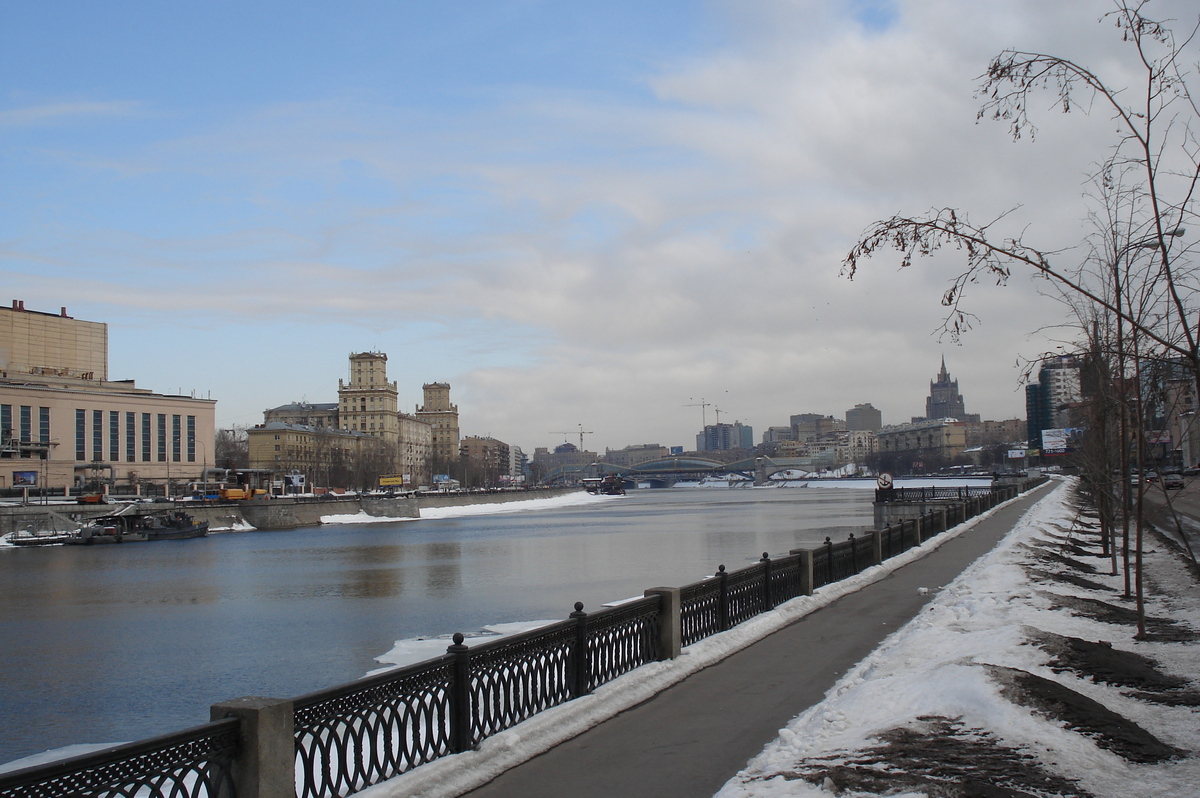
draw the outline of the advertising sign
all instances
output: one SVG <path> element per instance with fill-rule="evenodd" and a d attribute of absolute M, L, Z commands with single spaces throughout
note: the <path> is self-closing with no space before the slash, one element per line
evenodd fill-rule
<path fill-rule="evenodd" d="M 1026 449 L 1009 449 L 1007 456 L 1010 459 L 1023 459 L 1026 455 Z"/>
<path fill-rule="evenodd" d="M 381 487 L 396 486 L 403 486 L 407 481 L 403 475 L 381 475 L 379 478 L 379 484 Z"/>
<path fill-rule="evenodd" d="M 1042 448 L 1041 450 L 1043 455 L 1060 455 L 1067 453 L 1067 442 L 1068 438 L 1067 431 L 1063 429 L 1047 429 L 1041 431 L 1042 441 Z"/>
<path fill-rule="evenodd" d="M 433 477 L 433 483 L 446 483 L 450 481 L 450 476 L 447 474 L 434 474 Z"/>
<path fill-rule="evenodd" d="M 13 471 L 13 479 L 12 483 L 14 487 L 30 486 L 37 486 L 38 471 Z"/>
<path fill-rule="evenodd" d="M 284 481 L 287 486 L 294 487 L 302 487 L 305 483 L 305 476 L 302 474 L 288 474 L 284 476 Z"/>

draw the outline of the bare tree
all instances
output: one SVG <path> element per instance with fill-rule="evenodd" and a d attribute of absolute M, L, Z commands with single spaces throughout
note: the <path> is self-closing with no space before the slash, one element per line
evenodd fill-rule
<path fill-rule="evenodd" d="M 1183 365 L 1200 395 L 1200 287 L 1190 257 L 1194 247 L 1180 244 L 1186 225 L 1196 223 L 1196 190 L 1200 180 L 1200 109 L 1190 92 L 1186 53 L 1200 28 L 1200 17 L 1180 41 L 1170 26 L 1143 15 L 1149 0 L 1119 0 L 1106 16 L 1132 50 L 1140 81 L 1131 87 L 1110 86 L 1096 72 L 1069 59 L 1049 54 L 1009 50 L 994 58 L 979 81 L 980 118 L 1005 122 L 1015 140 L 1037 135 L 1028 110 L 1037 93 L 1050 92 L 1063 113 L 1106 108 L 1118 128 L 1118 138 L 1092 175 L 1100 210 L 1092 214 L 1099 232 L 1081 263 L 1063 251 L 1040 248 L 1017 237 L 996 236 L 994 230 L 1017 210 L 978 226 L 961 209 L 941 208 L 916 217 L 899 215 L 871 224 L 843 261 L 843 274 L 853 279 L 863 261 L 888 248 L 901 252 L 901 267 L 946 248 L 961 250 L 967 261 L 941 299 L 948 311 L 942 331 L 956 338 L 976 321 L 963 302 L 969 287 L 982 281 L 1004 284 L 1016 268 L 1040 275 L 1073 310 L 1097 380 L 1103 381 L 1105 394 L 1093 409 L 1092 426 L 1109 446 L 1115 430 L 1120 482 L 1117 492 L 1107 476 L 1092 475 L 1094 486 L 1110 492 L 1105 501 L 1120 504 L 1127 594 L 1131 569 L 1139 608 L 1139 633 L 1143 633 L 1141 569 L 1146 421 L 1146 363 L 1173 361 Z M 1136 497 L 1129 496 L 1130 440 L 1135 444 L 1139 474 Z M 1132 570 L 1129 561 L 1130 499 L 1136 498 L 1136 550 Z M 1112 457 L 1097 461 L 1111 475 Z"/>

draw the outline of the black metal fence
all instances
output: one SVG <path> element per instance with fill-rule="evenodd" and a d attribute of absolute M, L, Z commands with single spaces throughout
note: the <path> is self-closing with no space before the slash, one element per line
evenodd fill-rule
<path fill-rule="evenodd" d="M 866 532 L 773 560 L 765 553 L 760 563 L 729 573 L 722 564 L 714 577 L 678 588 L 678 618 L 664 618 L 665 597 L 655 594 L 588 614 L 579 603 L 567 620 L 469 648 L 458 633 L 444 656 L 293 699 L 293 739 L 282 750 L 294 747 L 294 766 L 286 762 L 282 772 L 295 771 L 297 795 L 303 798 L 331 798 L 349 795 L 446 755 L 464 751 L 542 711 L 587 693 L 627 672 L 743 622 L 786 601 L 864 571 L 1036 485 L 1045 479 L 964 496 L 918 518 L 897 521 L 881 530 Z M 0 798 L 47 798 L 64 795 L 104 798 L 236 798 L 238 781 L 234 763 L 247 750 L 239 720 L 228 718 L 191 730 L 0 775 Z"/>
<path fill-rule="evenodd" d="M 60 796 L 86 796 L 98 798 L 235 798 L 231 767 L 240 745 L 240 725 L 238 720 L 230 718 L 190 729 L 26 769 L 0 774 L 0 796 L 7 798 L 56 798 Z"/>
<path fill-rule="evenodd" d="M 568 620 L 472 647 L 464 646 L 460 634 L 442 657 L 294 699 L 297 793 L 302 798 L 348 795 L 447 754 L 464 751 L 542 711 L 589 692 L 631 670 L 658 658 L 660 597 L 652 596 L 589 614 L 578 604 Z"/>

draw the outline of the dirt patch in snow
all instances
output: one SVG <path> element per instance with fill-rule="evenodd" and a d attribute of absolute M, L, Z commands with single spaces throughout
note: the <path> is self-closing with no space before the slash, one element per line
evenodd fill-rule
<path fill-rule="evenodd" d="M 1029 630 L 1030 641 L 1051 655 L 1050 667 L 1057 673 L 1069 671 L 1084 677 L 1091 677 L 1097 681 L 1118 686 L 1158 692 L 1182 688 L 1188 684 L 1187 680 L 1163 673 L 1154 661 L 1139 654 L 1115 648 L 1109 642 L 1085 640 L 1037 630 Z"/>
<path fill-rule="evenodd" d="M 1039 591 L 1039 594 L 1049 599 L 1053 609 L 1063 608 L 1076 615 L 1110 624 L 1137 627 L 1137 612 L 1132 608 L 1113 604 L 1088 597 L 1063 595 L 1047 591 Z M 1157 642 L 1192 642 L 1200 638 L 1196 631 L 1187 625 L 1172 619 L 1147 617 L 1145 621 L 1146 635 L 1145 640 Z"/>
<path fill-rule="evenodd" d="M 1102 584 L 1070 572 L 1063 572 L 1034 568 L 1027 568 L 1026 571 L 1032 579 L 1043 581 L 1057 581 L 1087 590 L 1099 592 L 1111 592 L 1111 588 Z"/>
<path fill-rule="evenodd" d="M 963 728 L 957 719 L 927 715 L 908 724 L 874 736 L 883 744 L 853 753 L 842 752 L 802 763 L 798 769 L 780 775 L 789 780 L 802 779 L 836 793 L 848 790 L 884 795 L 915 791 L 923 792 L 931 798 L 1092 798 L 1091 794 L 1081 789 L 1075 780 L 1060 777 L 1044 769 L 1032 753 L 1004 745 L 985 730 Z"/>
<path fill-rule="evenodd" d="M 1183 756 L 1186 752 L 1164 743 L 1134 722 L 1114 712 L 1098 702 L 1059 683 L 1018 669 L 992 665 L 984 666 L 993 680 L 1000 685 L 1002 695 L 1016 704 L 1028 707 L 1047 718 L 1057 721 L 1093 739 L 1099 746 L 1115 753 L 1132 762 L 1150 764 L 1161 762 Z"/>
<path fill-rule="evenodd" d="M 1042 563 L 1052 563 L 1072 569 L 1087 574 L 1097 574 L 1097 568 L 1093 565 L 1046 548 L 1035 546 L 1027 546 L 1034 558 Z"/>

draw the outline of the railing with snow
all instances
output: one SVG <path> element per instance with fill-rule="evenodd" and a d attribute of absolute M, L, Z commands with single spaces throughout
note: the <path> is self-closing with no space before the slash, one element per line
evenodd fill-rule
<path fill-rule="evenodd" d="M 289 700 L 243 699 L 214 707 L 213 715 L 238 714 L 192 730 L 0 775 L 0 798 L 41 798 L 55 795 L 214 798 L 259 798 L 298 795 L 302 798 L 331 798 L 349 795 L 443 756 L 468 750 L 537 713 L 580 696 L 646 663 L 678 656 L 679 650 L 825 585 L 851 577 L 1045 481 L 1033 480 L 964 496 L 964 501 L 944 504 L 923 515 L 806 550 L 797 550 L 729 573 L 722 564 L 715 576 L 683 587 L 649 589 L 645 597 L 587 614 L 580 603 L 567 620 L 469 648 L 458 633 L 444 656 Z"/>
<path fill-rule="evenodd" d="M 232 798 L 236 795 L 232 769 L 240 744 L 240 723 L 236 718 L 229 718 L 187 730 L 110 748 L 64 760 L 0 775 L 0 796 L 7 798 L 51 798 L 59 796 L 86 796 L 98 798 L 174 798 L 178 796 L 207 796 L 211 798 Z"/>

